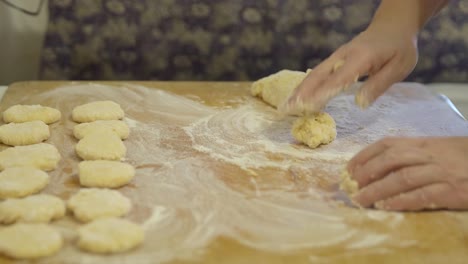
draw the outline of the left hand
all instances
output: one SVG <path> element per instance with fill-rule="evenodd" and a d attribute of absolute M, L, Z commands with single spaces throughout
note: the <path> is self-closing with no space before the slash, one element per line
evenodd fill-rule
<path fill-rule="evenodd" d="M 427 209 L 449 209 L 468 210 L 468 137 L 447 137 L 445 138 L 386 138 L 364 149 L 349 161 L 348 168 L 352 178 L 358 182 L 360 191 L 352 197 L 354 201 L 365 207 L 374 206 L 379 209 L 403 211 L 413 211 Z"/>

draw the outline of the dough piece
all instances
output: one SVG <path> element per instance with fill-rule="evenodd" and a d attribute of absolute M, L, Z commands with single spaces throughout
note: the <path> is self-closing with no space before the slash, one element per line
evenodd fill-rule
<path fill-rule="evenodd" d="M 29 145 L 39 143 L 43 141 L 49 139 L 50 135 L 49 127 L 42 121 L 29 121 L 31 122 L 17 123 L 12 123 L 0 126 L 0 141 L 4 144 L 14 146 Z"/>
<path fill-rule="evenodd" d="M 119 217 L 127 214 L 131 208 L 131 204 L 130 200 L 119 192 L 114 190 L 92 188 L 88 189 L 82 189 L 68 200 L 68 207 L 74 214 L 77 219 L 84 222 L 87 222 L 95 219 L 107 217 Z"/>
<path fill-rule="evenodd" d="M 9 257 L 19 259 L 30 259 L 50 256 L 59 251 L 63 244 L 63 240 L 61 234 L 53 228 L 45 224 L 32 224 L 20 223 L 0 229 L 0 252 Z"/>
<path fill-rule="evenodd" d="M 344 191 L 345 192 L 350 196 L 358 192 L 359 191 L 358 182 L 351 178 L 350 174 L 349 173 L 345 168 L 340 175 L 341 180 L 340 185 L 340 190 Z"/>
<path fill-rule="evenodd" d="M 94 160 L 96 161 L 83 161 L 79 163 L 79 173 L 80 185 L 88 187 L 113 188 L 117 188 L 122 186 L 126 184 L 131 181 L 135 174 L 134 168 L 129 164 L 116 161 Z"/>
<path fill-rule="evenodd" d="M 252 95 L 259 97 L 269 104 L 277 108 L 285 102 L 292 92 L 302 81 L 305 77 L 306 73 L 301 71 L 281 70 L 281 71 L 263 78 L 256 81 L 252 84 L 251 91 Z"/>
<path fill-rule="evenodd" d="M 56 147 L 50 144 L 44 143 L 40 143 L 32 145 L 24 146 L 18 146 L 6 149 L 0 152 L 0 170 L 11 167 L 32 167 L 40 169 L 45 171 L 49 171 L 55 169 L 61 157 Z"/>
<path fill-rule="evenodd" d="M 20 123 L 38 120 L 42 121 L 47 124 L 50 124 L 58 121 L 61 117 L 60 111 L 54 108 L 38 105 L 14 105 L 3 112 L 3 119 L 5 123 L 9 123 L 13 122 L 16 123 Z"/>
<path fill-rule="evenodd" d="M 126 148 L 121 139 L 115 133 L 108 131 L 97 131 L 80 140 L 75 147 L 76 152 L 78 156 L 84 160 L 121 160 L 125 156 L 126 152 Z"/>
<path fill-rule="evenodd" d="M 14 167 L 6 169 L 0 173 L 0 199 L 13 198 L 18 198 L 26 196 L 37 192 L 41 190 L 48 184 L 49 180 L 49 175 L 46 173 L 38 169 L 30 167 Z"/>
<path fill-rule="evenodd" d="M 101 130 L 111 131 L 115 133 L 122 139 L 128 138 L 129 134 L 129 129 L 128 125 L 124 122 L 119 120 L 100 120 L 89 123 L 85 123 L 79 124 L 74 127 L 74 135 L 77 139 L 81 139 L 88 135 L 97 131 L 103 131 Z"/>
<path fill-rule="evenodd" d="M 293 124 L 292 130 L 292 134 L 295 139 L 300 142 L 303 143 L 311 148 L 315 148 L 322 144 L 327 144 L 333 141 L 336 137 L 336 125 L 334 120 L 329 114 L 325 113 L 320 113 L 310 116 L 306 116 L 298 118 Z"/>
<path fill-rule="evenodd" d="M 64 202 L 57 197 L 46 194 L 39 194 L 20 199 L 8 199 L 0 203 L 0 222 L 4 224 L 9 224 L 17 221 L 28 222 L 48 222 L 52 220 L 62 218 L 66 213 Z"/>
<path fill-rule="evenodd" d="M 120 105 L 112 101 L 96 101 L 89 103 L 85 104 L 75 107 L 72 112 L 72 119 L 76 122 L 82 123 L 83 122 L 92 122 L 98 120 L 116 120 L 124 118 L 124 112 L 121 108 Z"/>
<path fill-rule="evenodd" d="M 144 239 L 144 232 L 141 226 L 138 225 L 127 220 L 115 218 L 102 218 L 85 225 L 78 230 L 78 247 L 83 250 L 95 253 L 114 253 L 127 251 L 141 244 Z"/>

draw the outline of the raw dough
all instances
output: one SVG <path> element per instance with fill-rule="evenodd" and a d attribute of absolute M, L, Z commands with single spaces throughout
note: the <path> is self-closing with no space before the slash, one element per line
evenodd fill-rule
<path fill-rule="evenodd" d="M 119 120 L 100 120 L 89 123 L 85 123 L 79 124 L 74 127 L 74 135 L 77 139 L 81 139 L 90 134 L 97 131 L 103 131 L 101 130 L 111 131 L 115 133 L 122 139 L 128 138 L 129 134 L 129 129 L 128 125 L 124 122 Z"/>
<path fill-rule="evenodd" d="M 115 190 L 91 188 L 89 189 L 82 189 L 68 200 L 68 207 L 80 221 L 87 222 L 95 219 L 107 217 L 117 217 L 125 215 L 131 210 L 131 204 L 130 200 L 119 192 Z"/>
<path fill-rule="evenodd" d="M 40 143 L 32 145 L 24 146 L 18 146 L 6 149 L 0 152 L 0 170 L 11 167 L 32 167 L 47 171 L 54 170 L 57 166 L 57 164 L 61 157 L 56 147 L 50 144 L 44 143 Z"/>
<path fill-rule="evenodd" d="M 144 231 L 140 226 L 127 220 L 115 218 L 102 218 L 85 225 L 78 230 L 78 246 L 83 250 L 95 253 L 112 253 L 123 252 L 134 248 L 142 243 L 144 239 Z"/>
<path fill-rule="evenodd" d="M 311 148 L 315 148 L 322 144 L 327 144 L 333 141 L 336 137 L 336 125 L 334 120 L 329 114 L 325 113 L 320 113 L 310 116 L 306 116 L 298 118 L 293 124 L 292 130 L 292 134 L 295 139 L 300 142 L 303 143 Z"/>
<path fill-rule="evenodd" d="M 97 131 L 80 140 L 77 144 L 75 148 L 77 155 L 84 160 L 120 160 L 124 157 L 126 152 L 126 148 L 119 136 L 112 132 L 108 131 Z"/>
<path fill-rule="evenodd" d="M 96 161 L 83 161 L 79 163 L 79 173 L 80 185 L 88 187 L 113 188 L 117 188 L 122 186 L 126 184 L 131 181 L 135 174 L 134 168 L 129 164 L 116 161 L 94 160 Z"/>
<path fill-rule="evenodd" d="M 11 123 L 9 122 L 20 123 L 38 120 L 42 121 L 47 124 L 50 124 L 58 121 L 61 117 L 60 111 L 54 108 L 38 105 L 14 105 L 3 112 L 3 119 L 5 123 Z"/>
<path fill-rule="evenodd" d="M 64 216 L 66 212 L 64 202 L 60 199 L 54 196 L 46 194 L 40 194 L 18 199 L 8 199 L 0 203 L 0 223 L 9 224 L 17 221 L 30 222 L 48 222 L 55 219 L 58 219 Z"/>
<path fill-rule="evenodd" d="M 13 198 L 18 198 L 26 196 L 37 192 L 41 190 L 48 184 L 49 180 L 49 175 L 46 173 L 38 169 L 30 167 L 14 167 L 6 169 L 0 173 L 0 199 Z"/>
<path fill-rule="evenodd" d="M 50 256 L 58 252 L 62 246 L 63 242 L 61 234 L 53 228 L 44 224 L 32 224 L 20 223 L 0 229 L 0 252 L 10 257 L 20 259 L 29 259 Z"/>
<path fill-rule="evenodd" d="M 263 78 L 256 81 L 252 84 L 251 91 L 252 95 L 259 97 L 269 104 L 277 108 L 284 103 L 291 93 L 302 81 L 305 77 L 306 73 L 301 71 L 281 70 L 281 71 Z"/>
<path fill-rule="evenodd" d="M 7 124 L 0 126 L 0 141 L 4 144 L 13 146 L 28 145 L 39 143 L 43 141 L 48 139 L 50 135 L 49 127 L 42 121 L 28 121 L 30 122 L 18 123 L 13 123 Z"/>
<path fill-rule="evenodd" d="M 359 191 L 358 182 L 352 179 L 349 173 L 345 168 L 340 175 L 341 180 L 340 185 L 340 190 L 342 190 L 348 194 L 348 195 L 352 195 L 358 192 Z"/>
<path fill-rule="evenodd" d="M 116 120 L 124 118 L 124 112 L 121 108 L 120 105 L 112 101 L 96 101 L 78 106 L 73 109 L 72 114 L 72 119 L 76 122 L 82 123 L 83 122 L 92 122 L 98 120 Z"/>

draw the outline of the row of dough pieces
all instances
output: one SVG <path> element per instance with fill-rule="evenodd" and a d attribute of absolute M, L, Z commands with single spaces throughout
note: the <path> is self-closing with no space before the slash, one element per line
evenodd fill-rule
<path fill-rule="evenodd" d="M 50 176 L 42 170 L 49 171 L 55 169 L 61 156 L 53 145 L 42 143 L 34 144 L 48 138 L 50 134 L 46 124 L 53 123 L 60 119 L 60 112 L 53 108 L 38 106 L 18 106 L 7 109 L 3 115 L 5 122 L 18 122 L 0 126 L 0 139 L 4 144 L 17 145 L 35 144 L 36 145 L 12 147 L 0 153 L 0 187 L 0 198 L 6 200 L 0 204 L 0 223 L 25 222 L 46 222 L 63 217 L 66 211 L 63 201 L 54 196 L 43 194 L 22 198 L 30 194 L 38 192 L 47 185 Z M 80 228 L 78 246 L 86 250 L 100 253 L 124 251 L 136 246 L 143 241 L 143 232 L 139 226 L 125 220 L 116 218 L 127 214 L 131 208 L 130 200 L 116 191 L 92 188 L 81 190 L 68 201 L 68 207 L 80 221 L 86 222 L 98 219 Z M 18 223 L 14 225 L 0 229 L 0 251 L 11 257 L 22 258 L 34 258 L 51 255 L 59 250 L 63 243 L 60 234 L 53 228 L 43 224 Z M 80 162 L 79 167 L 80 182 L 83 186 L 116 188 L 128 183 L 134 176 L 133 166 L 115 161 L 91 160 Z M 122 121 L 111 120 L 80 124 L 75 127 L 74 136 L 82 140 L 95 131 L 105 134 L 110 128 L 113 132 L 110 137 L 117 134 L 119 139 L 128 137 L 129 131 L 128 126 Z M 96 102 L 75 108 L 72 117 L 75 121 L 87 121 L 94 118 L 115 119 L 116 105 L 123 118 L 123 112 L 118 105 L 112 102 Z M 101 244 L 92 243 L 91 237 L 100 234 L 103 239 Z M 77 154 L 92 160 L 93 151 L 90 158 L 85 144 L 84 155 L 80 155 L 77 146 Z M 119 235 L 124 241 L 115 241 L 115 234 Z M 41 136 L 34 135 L 31 131 L 42 131 Z M 47 130 L 39 126 L 46 125 Z M 118 157 L 125 155 L 125 150 Z M 15 133 L 15 127 L 20 129 Z M 28 130 L 32 128 L 39 127 L 41 128 Z"/>

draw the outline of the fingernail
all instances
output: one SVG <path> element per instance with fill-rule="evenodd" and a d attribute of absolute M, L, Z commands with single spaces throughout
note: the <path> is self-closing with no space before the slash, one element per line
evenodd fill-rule
<path fill-rule="evenodd" d="M 362 93 L 358 93 L 355 97 L 355 101 L 356 105 L 358 105 L 361 109 L 365 109 L 369 106 L 369 102 L 367 98 L 364 94 L 364 92 L 360 92 Z"/>

